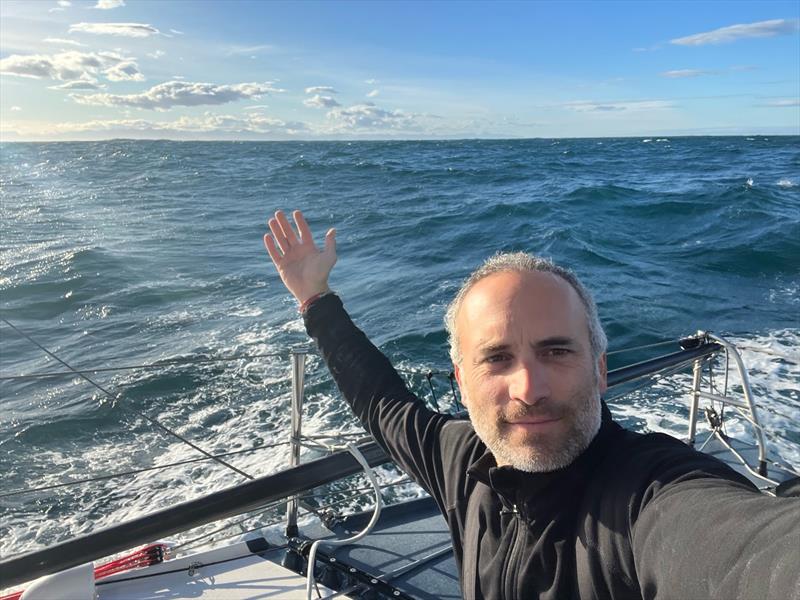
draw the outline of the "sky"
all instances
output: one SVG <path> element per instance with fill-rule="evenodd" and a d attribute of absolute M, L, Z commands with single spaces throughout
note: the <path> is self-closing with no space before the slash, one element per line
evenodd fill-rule
<path fill-rule="evenodd" d="M 266 140 L 523 138 L 709 135 L 800 135 L 800 1 L 709 1 L 411 2 L 124 0 L 0 0 L 0 141 L 133 138 L 192 140 Z"/>

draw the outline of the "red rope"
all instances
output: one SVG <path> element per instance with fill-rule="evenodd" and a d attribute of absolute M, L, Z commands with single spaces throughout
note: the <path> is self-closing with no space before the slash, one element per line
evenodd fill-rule
<path fill-rule="evenodd" d="M 94 575 L 95 579 L 99 579 L 122 572 L 137 568 L 141 568 L 153 565 L 158 564 L 164 561 L 169 550 L 169 546 L 165 544 L 151 544 L 122 557 L 113 560 L 98 566 L 94 568 Z M 0 596 L 0 600 L 19 600 L 24 590 L 21 590 L 4 596 Z"/>

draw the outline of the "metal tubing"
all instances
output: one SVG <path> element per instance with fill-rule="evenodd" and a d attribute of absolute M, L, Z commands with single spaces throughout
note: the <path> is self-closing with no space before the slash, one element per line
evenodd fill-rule
<path fill-rule="evenodd" d="M 304 395 L 304 371 L 307 352 L 301 349 L 293 349 L 291 354 L 292 376 L 291 421 L 291 434 L 290 467 L 297 467 L 300 463 L 302 424 L 302 415 Z M 299 500 L 297 496 L 293 496 L 287 503 L 287 521 L 285 533 L 287 537 L 294 537 L 298 535 L 297 519 Z"/>
<path fill-rule="evenodd" d="M 59 571 L 169 536 L 204 524 L 258 509 L 264 505 L 314 488 L 363 471 L 357 460 L 346 450 L 274 474 L 263 477 L 114 526 L 57 544 L 46 549 L 16 556 L 0 561 L 0 581 L 4 587 L 10 587 L 50 573 Z M 384 451 L 373 442 L 358 448 L 373 468 L 390 460 Z"/>
<path fill-rule="evenodd" d="M 744 402 L 734 400 L 726 396 L 722 396 L 703 391 L 699 391 L 695 393 L 697 393 L 699 397 L 705 399 L 713 401 L 717 401 L 725 404 L 742 408 L 749 409 L 749 405 Z"/>
<path fill-rule="evenodd" d="M 696 427 L 699 408 L 700 390 L 703 360 L 701 357 L 694 361 L 693 370 L 692 394 L 689 419 L 689 428 L 688 445 L 694 449 L 695 443 Z"/>
<path fill-rule="evenodd" d="M 733 357 L 742 382 L 743 394 L 753 421 L 758 425 L 755 430 L 759 451 L 759 462 L 758 471 L 761 476 L 767 476 L 766 447 L 762 429 L 760 426 L 758 418 L 747 371 L 744 365 L 740 354 L 734 345 L 715 335 L 709 333 L 709 337 L 729 351 Z"/>

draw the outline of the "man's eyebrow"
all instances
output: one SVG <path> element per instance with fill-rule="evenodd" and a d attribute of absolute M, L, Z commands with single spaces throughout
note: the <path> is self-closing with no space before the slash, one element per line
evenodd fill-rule
<path fill-rule="evenodd" d="M 544 349 L 554 347 L 571 347 L 579 345 L 576 339 L 565 336 L 554 336 L 535 342 L 532 346 L 537 349 Z"/>
<path fill-rule="evenodd" d="M 488 342 L 482 345 L 479 345 L 478 350 L 479 353 L 484 355 L 507 350 L 510 348 L 510 344 L 506 343 L 496 343 Z"/>

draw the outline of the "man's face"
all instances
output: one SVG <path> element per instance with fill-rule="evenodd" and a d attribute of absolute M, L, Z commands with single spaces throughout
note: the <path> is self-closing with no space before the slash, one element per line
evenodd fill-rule
<path fill-rule="evenodd" d="M 586 312 L 579 297 L 569 283 L 554 274 L 541 272 L 499 272 L 486 277 L 473 286 L 465 298 L 456 319 L 457 339 L 461 349 L 462 363 L 455 366 L 455 374 L 476 433 L 493 453 L 499 466 L 507 464 L 528 472 L 552 471 L 567 466 L 587 447 L 599 429 L 601 408 L 599 397 L 606 389 L 605 355 L 595 365 L 592 357 Z"/>

